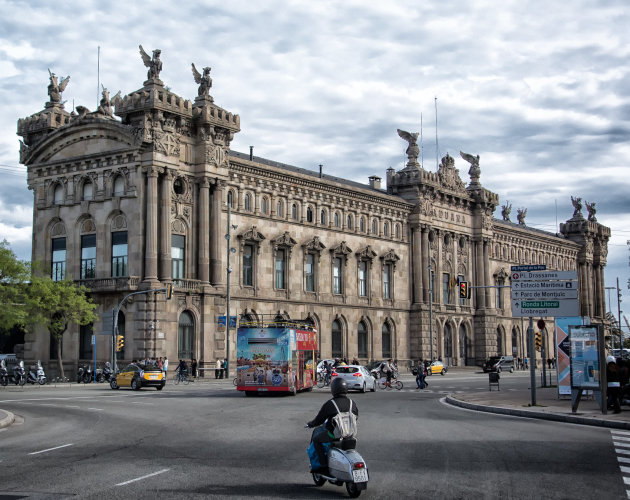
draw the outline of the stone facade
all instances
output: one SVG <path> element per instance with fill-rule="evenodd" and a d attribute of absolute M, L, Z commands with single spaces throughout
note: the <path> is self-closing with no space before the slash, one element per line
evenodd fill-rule
<path fill-rule="evenodd" d="M 511 264 L 546 264 L 548 269 L 579 270 L 581 312 L 599 322 L 605 314 L 603 276 L 610 230 L 577 211 L 557 235 L 526 227 L 523 214 L 519 224 L 492 219 L 500 198 L 480 185 L 479 157 L 461 154 L 471 165 L 469 186 L 465 186 L 450 154 L 444 157 L 437 172 L 426 171 L 417 163 L 417 134 L 398 133 L 409 142 L 407 167 L 399 171 L 387 169 L 385 186 L 373 175 L 367 185 L 229 150 L 231 141 L 240 128 L 240 117 L 218 107 L 209 93 L 209 67 L 203 76 L 192 67 L 200 90 L 193 102 L 172 94 L 155 74 L 137 91 L 110 99 L 105 88 L 99 110 L 68 113 L 59 99 L 52 99 L 42 111 L 18 121 L 18 134 L 23 137 L 19 158 L 28 168 L 28 184 L 34 195 L 33 259 L 43 262 L 55 279 L 69 278 L 88 286 L 101 314 L 113 310 L 128 293 L 174 285 L 173 301 L 156 292 L 132 296 L 122 307 L 118 323 L 126 338 L 123 359 L 151 357 L 196 358 L 207 367 L 226 354 L 226 332 L 217 322 L 226 310 L 227 262 L 230 258 L 230 313 L 250 322 L 271 315 L 311 320 L 318 329 L 321 356 L 356 356 L 363 362 L 392 356 L 402 364 L 411 359 L 439 357 L 451 364 L 477 364 L 496 353 L 523 356 L 522 321 L 511 316 L 509 288 L 489 288 L 508 285 Z M 100 320 L 92 328 L 71 328 L 63 339 L 63 360 L 70 367 L 93 357 L 90 336 L 103 330 Z M 25 359 L 50 359 L 51 349 L 47 333 L 28 334 L 25 344 Z M 107 360 L 110 348 L 105 336 L 97 336 L 96 358 Z M 471 299 L 459 299 L 457 280 L 466 280 L 474 287 Z M 234 359 L 235 334 L 230 335 L 230 353 Z"/>

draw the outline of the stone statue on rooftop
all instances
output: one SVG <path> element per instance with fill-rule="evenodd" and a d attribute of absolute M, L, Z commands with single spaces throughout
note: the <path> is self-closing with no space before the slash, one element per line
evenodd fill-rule
<path fill-rule="evenodd" d="M 70 76 L 58 78 L 54 73 L 52 73 L 49 68 L 50 82 L 48 86 L 48 94 L 50 98 L 50 103 L 57 104 L 61 104 L 61 95 L 67 86 L 70 80 Z"/>
<path fill-rule="evenodd" d="M 212 79 L 210 76 L 211 67 L 207 67 L 203 68 L 203 75 L 198 71 L 192 62 L 192 70 L 195 82 L 199 84 L 198 91 L 198 96 L 202 97 L 209 96 L 209 91 L 212 86 Z"/>
<path fill-rule="evenodd" d="M 596 214 L 595 202 L 590 203 L 586 201 L 585 200 L 585 204 L 588 212 L 588 221 L 594 222 L 598 222 L 597 221 L 595 214 Z"/>
<path fill-rule="evenodd" d="M 159 74 L 162 69 L 162 63 L 160 59 L 161 50 L 157 49 L 153 50 L 153 56 L 152 58 L 146 53 L 141 45 L 139 45 L 139 49 L 144 65 L 149 68 L 147 75 L 147 79 L 150 80 L 154 79 L 159 81 Z"/>
<path fill-rule="evenodd" d="M 460 151 L 460 156 L 471 165 L 468 173 L 471 179 L 470 187 L 480 187 L 481 185 L 479 181 L 480 175 L 480 169 L 479 164 L 480 156 L 478 155 L 474 156 L 470 154 Z"/>
<path fill-rule="evenodd" d="M 410 133 L 402 130 L 397 128 L 398 135 L 409 143 L 406 152 L 409 160 L 407 164 L 408 167 L 413 166 L 419 166 L 417 159 L 419 154 L 419 148 L 417 144 L 419 133 Z"/>
<path fill-rule="evenodd" d="M 512 205 L 507 202 L 506 203 L 506 204 L 502 206 L 501 214 L 504 221 L 510 221 L 510 215 L 512 207 Z"/>
<path fill-rule="evenodd" d="M 525 225 L 525 218 L 527 213 L 527 209 L 526 208 L 522 209 L 518 208 L 520 209 L 517 209 L 517 216 L 518 224 L 521 225 Z"/>
<path fill-rule="evenodd" d="M 120 99 L 121 92 L 119 91 L 114 97 L 110 99 L 109 91 L 101 83 L 102 91 L 102 97 L 97 111 L 98 113 L 109 117 L 113 117 L 113 107 L 118 99 Z"/>
<path fill-rule="evenodd" d="M 574 198 L 572 195 L 571 197 L 571 201 L 574 208 L 573 218 L 574 217 L 578 217 L 582 218 L 583 217 L 581 212 L 582 208 L 582 199 L 583 198 L 579 197 Z"/>

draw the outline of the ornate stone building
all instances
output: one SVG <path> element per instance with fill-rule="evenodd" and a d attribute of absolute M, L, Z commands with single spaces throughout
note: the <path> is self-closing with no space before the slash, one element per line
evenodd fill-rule
<path fill-rule="evenodd" d="M 126 338 L 122 359 L 152 357 L 195 358 L 208 365 L 226 354 L 226 331 L 218 322 L 226 310 L 227 259 L 230 251 L 230 309 L 241 319 L 254 321 L 266 315 L 308 319 L 318 327 L 321 357 L 356 356 L 362 361 L 392 357 L 404 361 L 438 356 L 450 364 L 477 364 L 496 353 L 523 356 L 522 321 L 511 317 L 508 271 L 513 264 L 546 264 L 549 269 L 579 269 L 581 313 L 599 322 L 605 313 L 603 275 L 610 230 L 596 222 L 594 212 L 585 220 L 579 208 L 557 235 L 526 227 L 523 212 L 517 224 L 492 218 L 500 198 L 480 185 L 479 158 L 461 153 L 470 164 L 470 184 L 462 182 L 453 157 L 445 155 L 437 172 L 428 172 L 418 164 L 417 134 L 399 133 L 409 144 L 407 166 L 398 172 L 388 168 L 384 187 L 379 176 L 370 176 L 368 185 L 271 161 L 230 150 L 231 141 L 240 128 L 240 118 L 216 105 L 210 94 L 209 68 L 193 73 L 200 90 L 192 102 L 174 94 L 160 80 L 159 50 L 151 58 L 142 51 L 149 74 L 141 89 L 111 100 L 106 89 L 97 112 L 80 107 L 70 114 L 61 103 L 62 86 L 51 73 L 50 100 L 42 111 L 18 121 L 18 133 L 23 139 L 19 160 L 28 167 L 28 184 L 34 195 L 33 259 L 44 262 L 54 279 L 70 278 L 87 286 L 101 313 L 113 310 L 128 293 L 174 285 L 174 298 L 168 302 L 162 292 L 137 295 L 126 301 L 119 315 L 119 328 Z M 94 357 L 90 337 L 104 328 L 100 321 L 92 326 L 70 329 L 63 338 L 63 360 L 70 367 Z M 46 360 L 56 357 L 47 332 L 26 336 L 25 358 Z M 474 289 L 471 299 L 459 299 L 457 280 L 467 280 Z M 110 344 L 97 334 L 96 358 L 108 359 Z M 231 237 L 228 251 L 228 207 Z M 229 353 L 234 354 L 234 332 Z"/>

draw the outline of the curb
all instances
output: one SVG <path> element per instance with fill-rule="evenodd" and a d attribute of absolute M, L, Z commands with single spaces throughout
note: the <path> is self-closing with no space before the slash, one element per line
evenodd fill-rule
<path fill-rule="evenodd" d="M 5 410 L 0 410 L 0 418 L 4 413 L 5 417 L 1 418 L 0 419 L 0 429 L 9 426 L 14 422 L 15 418 L 14 414 Z"/>
<path fill-rule="evenodd" d="M 595 426 L 607 428 L 612 428 L 630 430 L 630 422 L 624 422 L 582 417 L 582 416 L 540 412 L 511 408 L 495 407 L 471 403 L 456 399 L 450 395 L 446 395 L 445 401 L 449 404 L 471 410 L 514 416 L 547 420 L 566 423 Z"/>

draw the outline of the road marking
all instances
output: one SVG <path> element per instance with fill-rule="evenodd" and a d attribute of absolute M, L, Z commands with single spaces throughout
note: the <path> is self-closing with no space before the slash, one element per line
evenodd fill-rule
<path fill-rule="evenodd" d="M 64 405 L 64 407 L 69 408 L 80 408 L 80 406 L 72 405 Z"/>
<path fill-rule="evenodd" d="M 143 476 L 123 482 L 117 484 L 114 486 L 121 486 L 129 484 L 138 481 L 169 471 L 171 469 L 164 469 L 159 471 Z"/>
<path fill-rule="evenodd" d="M 104 411 L 103 409 L 97 408 L 93 408 L 89 407 L 86 409 L 90 410 L 99 411 Z"/>
<path fill-rule="evenodd" d="M 630 432 L 621 430 L 611 430 L 611 435 L 614 447 L 623 481 L 626 486 L 630 486 L 630 458 L 627 457 L 630 455 Z M 626 488 L 626 494 L 630 500 L 630 488 Z"/>
<path fill-rule="evenodd" d="M 619 448 L 615 448 L 615 450 L 617 454 L 630 455 L 630 450 Z"/>
<path fill-rule="evenodd" d="M 29 453 L 29 455 L 34 455 L 51 451 L 63 448 L 68 447 L 73 445 L 73 443 L 69 443 L 71 444 L 67 444 L 59 446 L 52 448 L 47 449 Z"/>
<path fill-rule="evenodd" d="M 630 437 L 626 437 L 622 435 L 613 435 L 613 439 L 616 440 L 625 441 L 630 442 Z"/>
<path fill-rule="evenodd" d="M 613 440 L 613 444 L 621 448 L 630 448 L 630 443 L 617 441 L 614 437 Z"/>

